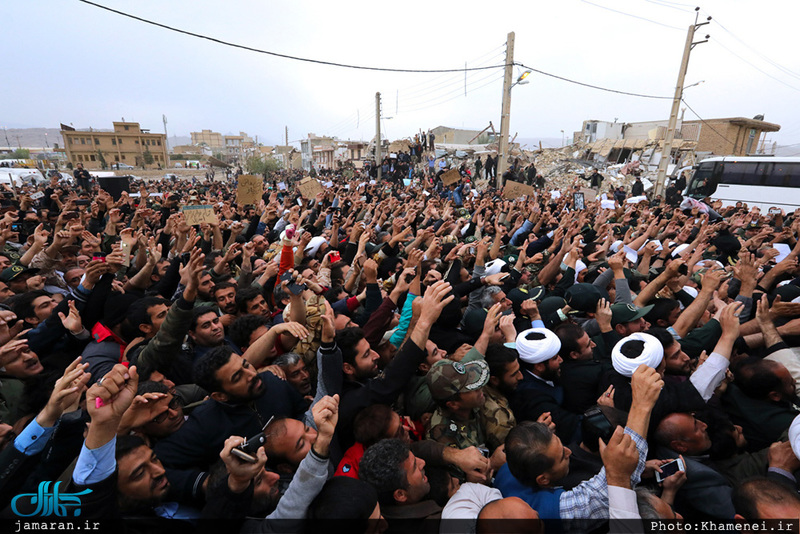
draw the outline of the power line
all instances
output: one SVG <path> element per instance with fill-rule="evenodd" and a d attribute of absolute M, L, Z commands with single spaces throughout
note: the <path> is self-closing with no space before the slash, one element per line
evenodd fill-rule
<path fill-rule="evenodd" d="M 166 25 L 114 9 L 86 0 L 78 0 L 78 1 L 128 18 L 175 32 L 206 40 L 231 47 L 281 58 L 323 65 L 361 70 L 406 73 L 440 73 L 473 71 L 505 68 L 505 64 L 480 67 L 448 69 L 403 69 L 376 67 L 347 64 L 294 56 L 251 47 L 230 42 Z"/>
<path fill-rule="evenodd" d="M 732 141 L 713 127 L 710 123 L 705 120 L 682 98 L 681 100 L 694 115 L 700 120 L 702 124 L 706 125 L 715 133 L 720 137 L 733 146 L 735 146 L 735 142 Z"/>
<path fill-rule="evenodd" d="M 623 95 L 654 99 L 671 99 L 674 97 L 664 96 L 650 95 L 630 92 L 607 88 L 574 80 L 561 76 L 553 74 L 530 67 L 521 63 L 514 63 L 533 72 L 578 85 L 604 91 Z"/>
<path fill-rule="evenodd" d="M 606 10 L 619 14 L 627 16 L 654 24 L 664 27 L 677 30 L 683 30 L 683 28 L 673 26 L 659 22 L 654 20 L 617 10 L 598 4 L 596 4 L 587 0 L 581 0 L 581 2 Z"/>
<path fill-rule="evenodd" d="M 722 44 L 718 39 L 713 42 L 718 45 L 725 50 L 745 63 L 749 65 L 758 71 L 772 79 L 794 90 L 800 91 L 800 88 L 794 86 L 776 77 L 765 71 L 753 63 L 744 58 L 727 47 Z"/>
<path fill-rule="evenodd" d="M 712 20 L 722 29 L 740 43 L 749 49 L 758 56 L 772 65 L 782 72 L 791 76 L 797 79 L 800 79 L 800 75 L 778 63 L 749 45 L 722 24 L 715 18 Z"/>

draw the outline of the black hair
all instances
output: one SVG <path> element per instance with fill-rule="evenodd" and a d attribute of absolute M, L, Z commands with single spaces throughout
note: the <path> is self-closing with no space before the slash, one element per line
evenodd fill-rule
<path fill-rule="evenodd" d="M 209 313 L 214 313 L 219 318 L 219 314 L 215 308 L 208 306 L 200 306 L 196 307 L 192 310 L 192 317 L 189 328 L 190 331 L 194 331 L 197 327 L 198 322 L 201 317 Z"/>
<path fill-rule="evenodd" d="M 511 429 L 506 438 L 505 444 L 507 463 L 511 474 L 521 483 L 530 487 L 538 487 L 537 478 L 551 468 L 555 462 L 544 453 L 549 446 L 554 435 L 547 425 L 541 423 L 526 421 Z"/>
<path fill-rule="evenodd" d="M 563 360 L 570 360 L 570 354 L 573 352 L 580 353 L 580 347 L 577 341 L 582 338 L 586 332 L 581 326 L 573 323 L 562 323 L 553 330 L 556 335 L 559 339 L 561 343 L 561 347 L 559 353 Z"/>
<path fill-rule="evenodd" d="M 746 521 L 753 521 L 761 519 L 758 509 L 759 502 L 779 503 L 800 506 L 800 497 L 797 493 L 774 481 L 763 477 L 757 477 L 746 480 L 735 488 L 731 497 L 736 513 L 742 515 Z"/>
<path fill-rule="evenodd" d="M 648 329 L 646 333 L 656 338 L 660 343 L 663 349 L 666 350 L 674 345 L 676 342 L 675 338 L 672 335 L 666 328 L 658 327 L 653 327 Z"/>
<path fill-rule="evenodd" d="M 391 406 L 383 404 L 373 404 L 359 411 L 354 420 L 353 425 L 353 433 L 356 441 L 360 443 L 366 448 L 376 443 L 382 439 L 394 436 L 387 436 L 393 413 Z"/>
<path fill-rule="evenodd" d="M 766 400 L 771 392 L 782 390 L 782 380 L 776 375 L 775 370 L 778 364 L 772 361 L 764 360 L 754 357 L 747 357 L 736 365 L 734 372 L 735 378 L 735 382 L 745 395 L 753 399 L 760 400 Z"/>
<path fill-rule="evenodd" d="M 235 300 L 237 308 L 240 313 L 248 313 L 248 304 L 259 296 L 264 294 L 258 287 L 251 286 L 240 289 L 236 292 Z"/>
<path fill-rule="evenodd" d="M 489 367 L 490 376 L 501 377 L 505 374 L 507 366 L 518 359 L 518 352 L 514 349 L 507 347 L 503 344 L 491 344 L 487 346 L 485 360 Z"/>
<path fill-rule="evenodd" d="M 132 330 L 133 337 L 141 336 L 143 333 L 140 329 L 140 325 L 152 325 L 152 321 L 149 312 L 149 308 L 162 304 L 170 308 L 170 301 L 161 297 L 153 296 L 142 298 L 132 303 L 128 309 L 126 323 Z"/>
<path fill-rule="evenodd" d="M 267 317 L 258 315 L 248 314 L 237 318 L 230 326 L 228 334 L 231 340 L 241 349 L 249 346 L 252 333 L 261 326 L 268 326 L 270 321 Z"/>
<path fill-rule="evenodd" d="M 205 390 L 210 393 L 219 392 L 223 392 L 222 383 L 216 376 L 216 372 L 230 361 L 233 350 L 227 345 L 212 348 L 196 361 L 194 365 L 194 380 L 196 384 Z"/>
<path fill-rule="evenodd" d="M 116 443 L 115 455 L 117 462 L 135 450 L 146 445 L 145 441 L 140 437 L 135 435 L 121 435 L 117 436 Z"/>
<path fill-rule="evenodd" d="M 351 533 L 368 531 L 369 520 L 378 502 L 378 494 L 374 487 L 368 483 L 361 480 L 349 477 L 333 477 L 327 481 L 320 492 L 309 505 L 306 518 L 305 531 L 310 534 L 316 534 L 320 532 Z"/>
<path fill-rule="evenodd" d="M 407 489 L 409 484 L 403 464 L 408 460 L 410 449 L 406 443 L 398 439 L 384 439 L 372 446 L 367 448 L 359 464 L 359 478 L 368 483 L 377 491 L 380 503 L 386 506 L 395 504 L 394 493 L 397 489 Z"/>
<path fill-rule="evenodd" d="M 14 297 L 7 298 L 6 303 L 17 316 L 19 318 L 24 320 L 30 317 L 35 317 L 35 310 L 33 304 L 34 300 L 40 297 L 48 297 L 52 295 L 44 290 L 34 290 L 12 296 Z"/>
<path fill-rule="evenodd" d="M 147 380 L 146 381 L 140 382 L 137 389 L 137 395 L 142 395 L 148 393 L 162 393 L 164 394 L 169 393 L 169 389 L 164 383 Z M 138 366 L 137 371 L 138 373 Z"/>
<path fill-rule="evenodd" d="M 355 348 L 360 341 L 365 338 L 364 331 L 358 327 L 349 327 L 344 329 L 337 331 L 335 340 L 342 353 L 343 363 L 348 363 L 355 366 L 355 359 L 357 355 Z"/>
<path fill-rule="evenodd" d="M 657 325 L 658 320 L 668 321 L 670 314 L 677 308 L 679 308 L 680 304 L 678 300 L 665 298 L 656 298 L 650 304 L 654 307 L 645 315 L 645 319 L 652 325 Z"/>

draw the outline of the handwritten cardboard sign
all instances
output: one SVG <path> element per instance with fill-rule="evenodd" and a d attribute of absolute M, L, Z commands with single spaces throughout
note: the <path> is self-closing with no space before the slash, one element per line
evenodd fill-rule
<path fill-rule="evenodd" d="M 323 192 L 323 187 L 315 178 L 307 177 L 298 183 L 298 188 L 301 194 L 304 198 L 309 199 L 313 198 L 319 193 Z"/>
<path fill-rule="evenodd" d="M 503 198 L 513 200 L 525 195 L 532 196 L 535 191 L 533 187 L 514 181 L 506 181 L 503 190 Z"/>
<path fill-rule="evenodd" d="M 461 179 L 461 173 L 456 169 L 451 169 L 441 175 L 442 182 L 446 186 L 456 183 Z"/>
<path fill-rule="evenodd" d="M 197 225 L 206 223 L 211 224 L 219 222 L 214 212 L 213 206 L 205 205 L 196 205 L 194 206 L 183 206 L 181 210 L 185 217 L 188 224 L 191 225 Z"/>
<path fill-rule="evenodd" d="M 260 177 L 252 175 L 240 175 L 238 179 L 237 194 L 237 202 L 240 206 L 249 205 L 258 205 L 262 198 L 263 190 L 263 181 Z"/>

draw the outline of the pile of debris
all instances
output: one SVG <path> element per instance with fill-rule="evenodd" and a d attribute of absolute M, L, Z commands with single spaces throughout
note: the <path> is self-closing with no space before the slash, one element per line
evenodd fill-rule
<path fill-rule="evenodd" d="M 611 186 L 615 188 L 622 186 L 628 191 L 635 180 L 634 172 L 638 170 L 638 166 L 624 163 L 609 165 L 602 164 L 581 158 L 586 152 L 586 143 L 576 143 L 560 148 L 545 148 L 528 153 L 529 159 L 533 161 L 539 174 L 544 177 L 548 188 L 559 189 L 571 186 L 577 179 L 579 184 L 588 187 L 588 178 L 592 173 L 592 169 L 597 169 L 604 179 L 602 187 L 605 192 Z M 643 181 L 646 191 L 651 180 L 647 180 L 643 173 Z"/>

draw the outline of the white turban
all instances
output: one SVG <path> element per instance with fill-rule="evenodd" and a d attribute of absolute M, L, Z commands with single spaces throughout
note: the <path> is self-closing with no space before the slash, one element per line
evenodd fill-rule
<path fill-rule="evenodd" d="M 313 256 L 315 255 L 323 243 L 327 241 L 324 237 L 320 236 L 315 236 L 317 237 L 313 237 L 305 248 L 305 251 L 308 255 Z"/>
<path fill-rule="evenodd" d="M 496 259 L 486 263 L 485 268 L 485 275 L 488 276 L 494 274 L 500 273 L 503 267 L 507 263 L 501 259 Z"/>
<path fill-rule="evenodd" d="M 526 363 L 533 364 L 545 362 L 557 355 L 561 348 L 561 343 L 559 338 L 551 331 L 545 328 L 532 328 L 519 333 L 516 339 L 516 348 L 519 354 L 519 359 Z"/>
<path fill-rule="evenodd" d="M 791 424 L 789 430 L 789 441 L 791 445 L 793 451 L 795 455 L 800 459 L 800 415 L 797 415 Z"/>
<path fill-rule="evenodd" d="M 620 374 L 627 377 L 631 377 L 637 368 L 642 364 L 655 369 L 662 363 L 664 351 L 661 342 L 655 337 L 649 334 L 638 332 L 630 335 L 622 339 L 613 347 L 611 359 L 614 369 Z M 621 349 L 624 344 L 631 341 L 640 341 L 644 343 L 643 349 L 639 355 L 634 358 L 630 358 L 622 354 Z"/>

